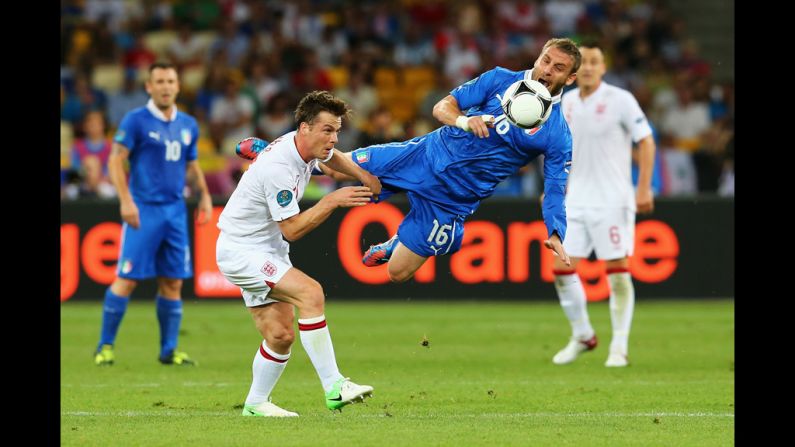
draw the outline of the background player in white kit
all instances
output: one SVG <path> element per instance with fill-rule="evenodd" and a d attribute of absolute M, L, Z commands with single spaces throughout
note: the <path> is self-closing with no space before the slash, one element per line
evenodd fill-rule
<path fill-rule="evenodd" d="M 299 416 L 293 412 L 282 409 L 269 401 L 270 394 L 286 365 L 294 338 L 294 307 L 298 307 L 300 339 L 324 387 L 327 408 L 336 410 L 355 400 L 362 400 L 373 392 L 372 386 L 355 384 L 340 374 L 324 313 L 324 293 L 319 283 L 292 265 L 289 256 L 289 243 L 302 237 L 325 221 L 337 207 L 364 206 L 382 190 L 379 180 L 356 165 L 333 148 L 344 116 L 348 115 L 349 107 L 326 91 L 316 91 L 308 94 L 301 100 L 295 113 L 298 129 L 274 140 L 263 150 L 242 177 L 220 216 L 218 226 L 221 231 L 217 242 L 216 258 L 219 269 L 229 281 L 240 287 L 245 303 L 252 315 L 256 326 L 264 338 L 253 360 L 253 381 L 243 409 L 243 416 Z M 341 188 L 323 197 L 315 206 L 301 213 L 298 204 L 312 173 L 321 161 L 333 169 L 354 177 L 366 185 Z"/>
<path fill-rule="evenodd" d="M 581 353 L 596 348 L 597 338 L 588 318 L 585 290 L 575 270 L 580 259 L 588 257 L 593 249 L 598 259 L 605 260 L 610 289 L 609 303 L 613 333 L 606 367 L 622 367 L 627 365 L 628 341 L 635 300 L 628 259 L 634 248 L 635 213 L 649 213 L 654 209 L 651 185 L 655 148 L 651 129 L 636 99 L 627 91 L 601 81 L 606 69 L 602 50 L 593 44 L 585 43 L 580 46 L 582 64 L 577 73 L 577 88 L 565 93 L 562 99 L 563 112 L 573 135 L 573 158 L 567 187 L 566 204 L 568 233 L 563 245 L 572 260 L 568 267 L 556 257 L 554 261 L 555 286 L 562 308 L 572 327 L 570 343 L 553 357 L 554 364 L 572 363 Z M 637 191 L 633 190 L 631 174 L 632 141 L 639 145 L 639 175 Z"/>

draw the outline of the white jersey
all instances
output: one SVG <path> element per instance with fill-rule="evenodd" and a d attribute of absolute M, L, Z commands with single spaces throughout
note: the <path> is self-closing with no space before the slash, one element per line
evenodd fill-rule
<path fill-rule="evenodd" d="M 301 199 L 312 174 L 313 169 L 317 168 L 319 160 L 314 159 L 307 163 L 301 158 L 295 143 L 295 130 L 274 140 L 258 156 L 241 178 L 237 187 L 229 199 L 219 218 L 218 227 L 226 241 L 241 245 L 269 246 L 275 248 L 285 248 L 289 245 L 283 238 L 278 222 L 300 213 L 298 203 Z M 329 160 L 333 155 L 334 151 L 330 152 Z"/>
<path fill-rule="evenodd" d="M 580 96 L 580 89 L 576 88 L 564 94 L 562 100 L 562 110 L 573 136 L 572 164 L 567 187 L 566 206 L 591 207 L 628 207 L 632 210 L 637 209 L 631 174 L 631 163 L 632 141 L 637 142 L 653 133 L 637 101 L 630 92 L 602 81 L 595 91 L 584 100 Z"/>

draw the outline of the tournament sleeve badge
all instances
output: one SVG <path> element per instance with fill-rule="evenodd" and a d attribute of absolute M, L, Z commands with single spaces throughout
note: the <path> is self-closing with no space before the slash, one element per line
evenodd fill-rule
<path fill-rule="evenodd" d="M 292 200 L 292 192 L 288 190 L 282 190 L 278 192 L 277 197 L 277 203 L 282 207 L 284 207 L 288 205 Z"/>
<path fill-rule="evenodd" d="M 126 135 L 126 133 L 124 129 L 119 129 L 116 134 L 114 138 L 115 141 L 118 142 L 122 142 L 124 139 Z"/>

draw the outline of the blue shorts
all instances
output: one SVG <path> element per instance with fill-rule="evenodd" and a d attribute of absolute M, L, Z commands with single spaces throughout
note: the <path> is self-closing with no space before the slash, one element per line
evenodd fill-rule
<path fill-rule="evenodd" d="M 378 177 L 384 187 L 380 196 L 380 201 L 397 192 L 406 192 L 411 208 L 398 229 L 398 237 L 400 242 L 416 254 L 425 257 L 455 253 L 460 249 L 464 231 L 464 221 L 471 213 L 466 210 L 477 208 L 477 204 L 462 204 L 443 201 L 445 187 L 433 172 L 425 156 L 425 136 L 403 142 L 375 145 L 353 151 L 352 156 L 353 161 L 372 174 Z"/>
<path fill-rule="evenodd" d="M 162 204 L 136 203 L 139 210 L 140 226 L 137 230 L 125 223 L 122 227 L 122 240 L 117 272 L 120 278 L 139 280 L 157 277 L 180 279 L 188 278 L 193 276 L 187 221 L 187 208 L 185 202 L 181 201 Z"/>

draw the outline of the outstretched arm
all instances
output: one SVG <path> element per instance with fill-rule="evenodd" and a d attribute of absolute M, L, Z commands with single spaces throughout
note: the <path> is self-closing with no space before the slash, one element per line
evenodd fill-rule
<path fill-rule="evenodd" d="M 326 195 L 315 205 L 307 210 L 284 220 L 278 222 L 281 231 L 284 237 L 289 241 L 294 241 L 301 238 L 316 228 L 330 216 L 334 209 L 341 207 L 365 206 L 370 202 L 370 198 L 373 194 L 366 186 L 351 186 L 341 188 Z"/>
<path fill-rule="evenodd" d="M 342 173 L 333 169 L 322 163 L 318 163 L 318 167 L 323 174 L 328 176 L 332 178 L 338 182 L 349 181 L 353 182 L 358 180 L 355 177 Z"/>
<path fill-rule="evenodd" d="M 333 170 L 359 181 L 370 189 L 374 198 L 377 199 L 381 191 L 382 187 L 379 179 L 362 168 L 352 161 L 350 153 L 343 153 L 336 149 L 332 149 L 334 153 L 331 159 L 320 164 L 321 167 L 324 164 Z"/>

